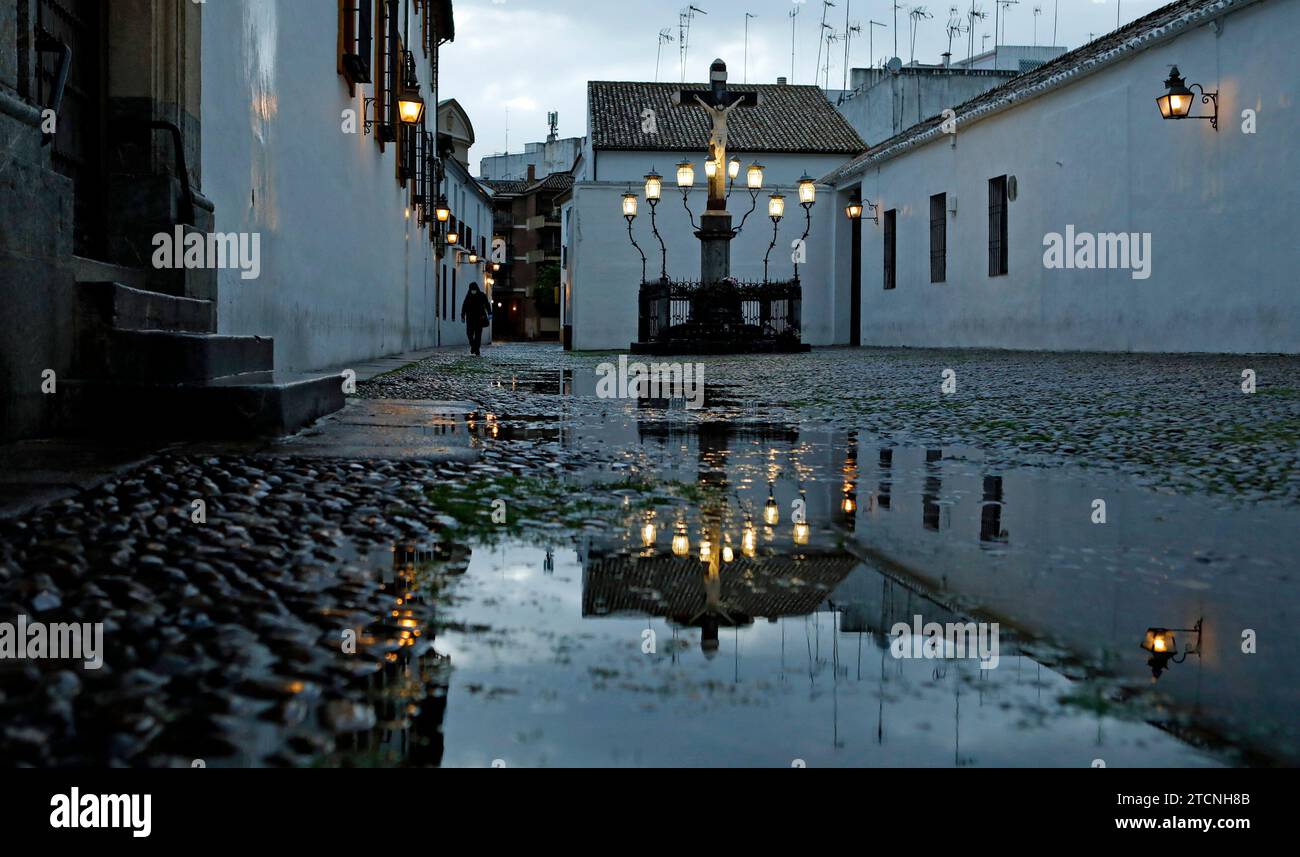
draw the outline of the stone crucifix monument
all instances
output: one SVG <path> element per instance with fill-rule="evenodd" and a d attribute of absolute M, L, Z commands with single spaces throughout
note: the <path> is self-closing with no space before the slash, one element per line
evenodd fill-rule
<path fill-rule="evenodd" d="M 701 280 L 705 283 L 717 282 L 730 276 L 730 244 L 736 234 L 732 227 L 732 219 L 727 207 L 728 164 L 727 160 L 728 116 L 736 107 L 758 107 L 761 97 L 755 92 L 732 92 L 727 89 L 727 66 L 720 58 L 710 65 L 710 90 L 682 90 L 677 93 L 677 104 L 682 107 L 701 106 L 709 113 L 712 125 L 708 143 L 710 155 L 717 167 L 708 184 L 708 204 L 696 236 L 701 240 Z"/>

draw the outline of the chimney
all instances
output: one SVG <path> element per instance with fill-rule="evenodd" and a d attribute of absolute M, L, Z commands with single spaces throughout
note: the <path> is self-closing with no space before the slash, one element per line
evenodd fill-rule
<path fill-rule="evenodd" d="M 950 68 L 951 55 L 952 56 L 951 52 L 945 52 L 942 54 L 943 60 L 943 68 Z"/>
<path fill-rule="evenodd" d="M 788 84 L 788 79 L 785 77 L 777 77 L 777 85 L 784 86 Z"/>
<path fill-rule="evenodd" d="M 527 168 L 527 180 L 530 184 L 536 182 L 536 166 L 533 164 L 529 164 Z"/>

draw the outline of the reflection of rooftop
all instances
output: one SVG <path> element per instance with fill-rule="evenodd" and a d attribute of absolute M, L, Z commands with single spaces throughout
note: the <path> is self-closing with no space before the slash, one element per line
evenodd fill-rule
<path fill-rule="evenodd" d="M 695 560 L 663 556 L 650 557 L 612 556 L 590 559 L 584 574 L 583 617 L 633 614 L 665 617 L 693 624 L 694 618 L 710 610 L 710 601 L 706 586 L 707 564 Z M 716 602 L 727 615 L 775 619 L 786 616 L 803 616 L 813 613 L 859 562 L 847 553 L 809 554 L 799 557 L 760 557 L 751 559 L 740 556 L 720 570 L 718 581 L 721 587 Z"/>

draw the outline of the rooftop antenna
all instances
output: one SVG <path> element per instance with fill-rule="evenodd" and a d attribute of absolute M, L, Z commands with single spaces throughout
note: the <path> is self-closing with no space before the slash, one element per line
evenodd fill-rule
<path fill-rule="evenodd" d="M 505 154 L 509 154 L 509 132 L 510 134 L 509 123 L 510 109 L 506 106 L 505 111 Z"/>
<path fill-rule="evenodd" d="M 1054 10 L 1053 29 L 1052 46 L 1057 46 L 1057 25 L 1059 17 L 1059 0 L 1055 0 Z"/>
<path fill-rule="evenodd" d="M 1122 0 L 1117 0 L 1117 23 L 1116 27 L 1117 29 L 1121 26 L 1121 22 Z"/>
<path fill-rule="evenodd" d="M 824 68 L 825 88 L 829 90 L 830 71 L 833 63 L 833 55 L 830 48 L 833 44 L 842 40 L 843 36 L 835 30 L 830 25 L 826 25 L 826 59 Z"/>
<path fill-rule="evenodd" d="M 972 0 L 971 8 L 967 16 L 969 20 L 968 33 L 968 61 L 973 55 L 973 49 L 975 36 L 976 22 L 977 20 L 981 21 L 987 19 L 987 13 L 975 4 L 974 0 Z M 980 50 L 983 51 L 983 43 Z"/>
<path fill-rule="evenodd" d="M 1005 41 L 1005 26 L 1007 15 L 1007 10 L 1010 5 L 1019 5 L 1020 0 L 995 0 L 995 23 L 994 27 L 995 45 L 995 68 L 996 66 L 996 54 L 999 44 Z M 999 17 L 1001 25 L 1001 35 L 999 38 Z M 999 9 L 1001 12 L 1000 17 L 998 14 Z"/>
<path fill-rule="evenodd" d="M 863 27 L 859 24 L 849 24 L 846 20 L 845 43 L 845 53 L 844 70 L 843 74 L 844 80 L 843 89 L 847 91 L 848 89 L 850 66 L 850 48 L 852 39 L 854 34 L 861 34 Z"/>
<path fill-rule="evenodd" d="M 706 11 L 694 5 L 690 5 L 679 13 L 679 26 L 680 40 L 679 47 L 681 59 L 681 82 L 686 82 L 686 72 L 689 49 L 690 31 L 696 13 L 707 15 Z"/>
<path fill-rule="evenodd" d="M 749 31 L 749 21 L 754 18 L 759 17 L 746 11 L 745 16 L 744 51 L 744 67 L 743 82 L 747 84 L 748 53 Z"/>
<path fill-rule="evenodd" d="M 948 40 L 948 54 L 951 55 L 953 38 L 968 32 L 969 26 L 962 23 L 964 22 L 957 6 L 954 6 L 949 9 L 950 17 L 946 29 Z"/>
<path fill-rule="evenodd" d="M 659 32 L 658 41 L 658 47 L 656 59 L 655 81 L 659 82 L 660 64 L 664 43 L 672 43 L 674 40 L 670 28 L 664 28 Z"/>
<path fill-rule="evenodd" d="M 1033 34 L 1034 32 L 1034 46 L 1037 47 L 1038 45 L 1037 29 L 1038 23 L 1038 18 L 1042 13 L 1042 7 L 1039 5 L 1035 5 L 1032 10 L 1034 25 Z"/>
<path fill-rule="evenodd" d="M 868 24 L 869 42 L 869 51 L 871 55 L 869 58 L 869 67 L 875 68 L 874 45 L 874 27 L 887 28 L 886 24 L 882 22 L 878 22 L 874 20 L 869 20 Z"/>
<path fill-rule="evenodd" d="M 815 84 L 820 77 L 822 66 L 822 39 L 824 35 L 824 31 L 829 28 L 826 22 L 828 10 L 837 5 L 831 0 L 823 0 L 823 10 L 821 22 L 821 28 L 819 29 L 818 48 L 818 54 L 815 69 Z"/>
<path fill-rule="evenodd" d="M 791 18 L 792 28 L 791 70 L 790 84 L 795 84 L 795 55 L 797 27 L 797 18 L 800 12 L 801 6 L 795 4 L 787 16 Z"/>
<path fill-rule="evenodd" d="M 558 126 L 559 116 L 558 112 L 548 112 L 548 119 L 549 131 L 548 142 L 555 142 L 558 138 Z"/>
<path fill-rule="evenodd" d="M 919 20 L 928 19 L 932 19 L 933 15 L 923 6 L 919 6 L 911 9 L 909 13 L 909 17 L 911 21 L 910 28 L 910 49 L 911 53 L 909 63 L 914 64 L 915 58 L 916 25 Z"/>
<path fill-rule="evenodd" d="M 897 34 L 898 36 L 897 19 L 897 13 L 901 5 L 897 0 L 893 0 L 892 6 L 893 8 L 893 20 L 894 42 L 894 48 L 892 56 L 897 58 L 898 54 Z"/>

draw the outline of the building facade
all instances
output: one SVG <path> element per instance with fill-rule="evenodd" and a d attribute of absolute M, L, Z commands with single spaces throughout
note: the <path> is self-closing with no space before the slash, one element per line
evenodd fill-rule
<path fill-rule="evenodd" d="M 583 138 L 559 138 L 554 132 L 545 142 L 527 143 L 523 153 L 511 153 L 488 156 L 481 159 L 479 177 L 485 180 L 526 180 L 531 167 L 534 175 L 543 178 L 556 173 L 566 173 L 570 171 L 581 152 L 584 144 Z"/>
<path fill-rule="evenodd" d="M 483 180 L 493 193 L 496 237 L 503 241 L 499 256 L 501 268 L 495 275 L 495 311 L 493 329 L 494 338 L 518 341 L 558 341 L 560 337 L 559 297 L 562 251 L 559 201 L 573 188 L 573 176 L 566 171 L 539 178 L 530 165 L 523 180 Z"/>
<path fill-rule="evenodd" d="M 634 239 L 646 256 L 645 274 L 652 279 L 699 280 L 701 267 L 700 246 L 693 223 L 705 208 L 704 169 L 710 125 L 705 111 L 697 106 L 678 106 L 675 97 L 679 90 L 707 88 L 706 84 L 590 82 L 587 146 L 575 169 L 575 186 L 561 209 L 564 254 L 562 312 L 567 344 L 577 350 L 625 349 L 638 338 L 638 292 L 643 276 L 641 256 L 628 238 Z M 798 271 L 805 285 L 802 315 L 805 344 L 828 345 L 836 342 L 831 305 L 822 298 L 829 287 L 829 259 L 811 248 L 832 223 L 827 195 L 806 215 L 798 206 L 797 184 L 802 175 L 822 176 L 866 148 L 860 137 L 818 87 L 781 84 L 731 86 L 733 92 L 757 92 L 762 98 L 759 107 L 738 109 L 730 115 L 729 157 L 738 157 L 746 168 L 757 160 L 766 168 L 764 189 L 753 198 L 745 188 L 745 172 L 734 184 L 729 203 L 734 227 L 745 226 L 731 246 L 732 275 L 740 280 L 763 281 L 766 256 L 771 280 L 789 280 L 793 274 L 798 242 L 809 233 Z M 663 197 L 653 214 L 643 199 L 631 232 L 621 214 L 621 196 L 630 190 L 642 193 L 645 176 L 653 169 L 664 176 Z M 684 200 L 675 183 L 676 163 L 691 161 L 699 178 Z M 777 191 L 790 201 L 785 217 L 776 228 L 767 215 L 768 198 Z"/>
<path fill-rule="evenodd" d="M 1186 0 L 1168 6 L 957 107 L 952 122 L 938 115 L 880 144 L 826 178 L 843 204 L 853 193 L 877 207 L 880 223 L 837 221 L 827 253 L 834 259 L 834 300 L 846 308 L 855 289 L 861 292 L 860 341 L 865 345 L 1107 351 L 1248 353 L 1300 351 L 1300 249 L 1292 225 L 1300 118 L 1292 92 L 1300 67 L 1290 34 L 1300 25 L 1300 4 L 1284 0 Z M 1193 98 L 1190 120 L 1165 120 L 1156 108 L 1173 65 L 1217 100 Z M 860 253 L 854 254 L 854 229 L 861 230 Z M 1204 118 L 1217 112 L 1217 128 Z"/>

